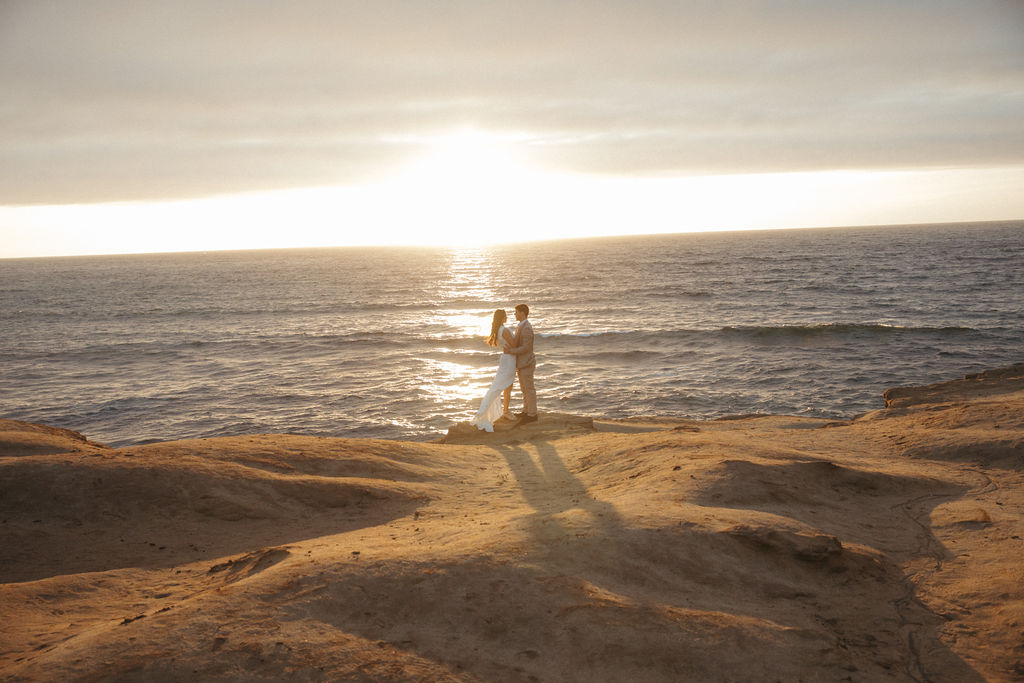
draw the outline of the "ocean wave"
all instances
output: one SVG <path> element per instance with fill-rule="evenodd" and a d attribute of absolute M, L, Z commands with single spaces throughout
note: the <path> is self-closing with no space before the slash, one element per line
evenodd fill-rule
<path fill-rule="evenodd" d="M 926 326 L 904 326 L 882 323 L 834 323 L 819 323 L 770 325 L 732 325 L 715 328 L 682 328 L 660 329 L 652 328 L 628 330 L 607 330 L 587 332 L 570 332 L 538 333 L 542 340 L 554 342 L 574 341 L 579 342 L 610 340 L 618 342 L 661 342 L 696 338 L 731 337 L 765 338 L 782 337 L 840 337 L 845 336 L 919 334 L 945 336 L 978 333 L 977 328 L 957 326 L 932 327 Z"/>
<path fill-rule="evenodd" d="M 636 329 L 632 330 L 607 330 L 588 332 L 567 332 L 537 333 L 543 343 L 549 343 L 557 345 L 564 343 L 581 343 L 589 345 L 610 341 L 618 344 L 631 343 L 657 343 L 665 341 L 667 338 L 707 334 L 710 330 L 687 329 L 683 330 L 647 329 Z"/>
<path fill-rule="evenodd" d="M 37 320 L 52 320 L 85 319 L 91 321 L 126 321 L 136 324 L 146 324 L 162 320 L 224 320 L 236 324 L 240 320 L 264 317 L 278 317 L 299 315 L 318 316 L 333 315 L 349 317 L 367 314 L 394 313 L 430 313 L 440 316 L 453 312 L 477 311 L 483 316 L 502 306 L 501 302 L 476 298 L 452 298 L 439 301 L 407 301 L 341 302 L 323 303 L 311 301 L 289 301 L 276 305 L 272 302 L 224 301 L 200 307 L 189 301 L 161 306 L 111 305 L 110 310 L 100 310 L 58 306 L 48 309 L 41 306 L 33 310 L 24 309 L 8 310 L 0 313 L 0 319 L 30 317 Z M 512 305 L 504 305 L 507 310 Z"/>
<path fill-rule="evenodd" d="M 660 288 L 658 289 L 652 289 L 638 290 L 643 296 L 654 299 L 703 299 L 710 298 L 714 296 L 712 292 L 704 290 L 677 290 Z"/>
<path fill-rule="evenodd" d="M 840 283 L 829 283 L 816 282 L 795 286 L 796 290 L 810 292 L 842 293 L 846 294 L 853 293 L 855 294 L 873 292 L 875 288 L 869 285 L 862 285 L 848 282 Z"/>
<path fill-rule="evenodd" d="M 721 333 L 731 336 L 762 338 L 783 337 L 816 337 L 914 334 L 955 335 L 979 332 L 975 328 L 955 326 L 936 327 L 920 326 L 904 326 L 880 323 L 814 323 L 808 324 L 755 326 L 725 326 L 720 329 Z"/>
<path fill-rule="evenodd" d="M 490 355 L 491 349 L 485 345 L 484 334 L 469 334 L 459 331 L 427 331 L 412 326 L 399 330 L 373 330 L 265 333 L 241 333 L 219 338 L 171 337 L 92 343 L 74 342 L 63 347 L 2 349 L 0 356 L 9 360 L 58 359 L 81 362 L 190 357 L 198 353 L 215 358 L 227 356 L 288 357 L 311 353 L 318 355 L 342 353 L 347 350 L 385 354 L 412 350 Z M 940 327 L 904 326 L 876 323 L 814 323 L 785 325 L 740 325 L 715 328 L 687 328 L 538 332 L 538 352 L 548 349 L 563 352 L 578 347 L 589 353 L 623 353 L 622 349 L 651 351 L 714 343 L 718 339 L 747 339 L 767 341 L 775 339 L 874 337 L 901 335 L 921 335 L 946 338 L 958 335 L 998 333 L 998 331 L 955 326 Z"/>
<path fill-rule="evenodd" d="M 554 332 L 548 333 L 538 332 L 535 336 L 545 339 L 553 340 L 570 339 L 581 339 L 635 334 L 639 331 L 595 331 L 593 332 Z"/>

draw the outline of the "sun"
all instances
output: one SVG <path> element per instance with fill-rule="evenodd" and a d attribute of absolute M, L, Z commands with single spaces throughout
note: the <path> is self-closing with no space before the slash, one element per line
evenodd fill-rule
<path fill-rule="evenodd" d="M 418 226 L 418 242 L 455 246 L 472 246 L 515 240 L 516 222 L 513 218 L 523 197 L 533 195 L 542 181 L 543 172 L 528 161 L 522 136 L 496 134 L 467 129 L 426 139 L 423 143 L 424 151 L 399 174 L 393 184 L 396 200 L 404 203 L 404 209 Z"/>

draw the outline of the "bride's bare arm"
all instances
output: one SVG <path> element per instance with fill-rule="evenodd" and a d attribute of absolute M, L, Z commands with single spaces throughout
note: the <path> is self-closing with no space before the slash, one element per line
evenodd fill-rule
<path fill-rule="evenodd" d="M 514 336 L 506 327 L 502 331 L 502 337 L 507 345 L 511 345 L 514 341 Z"/>

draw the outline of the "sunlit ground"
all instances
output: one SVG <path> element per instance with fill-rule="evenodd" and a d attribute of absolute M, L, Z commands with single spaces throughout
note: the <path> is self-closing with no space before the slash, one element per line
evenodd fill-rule
<path fill-rule="evenodd" d="M 1012 219 L 1024 216 L 1024 202 L 1018 190 L 1024 185 L 1024 167 L 895 171 L 836 171 L 657 178 L 601 177 L 556 173 L 533 164 L 529 158 L 530 140 L 525 136 L 464 130 L 408 142 L 424 151 L 380 182 L 342 187 L 289 190 L 190 200 L 31 207 L 0 207 L 0 257 L 87 253 L 115 253 L 356 245 L 448 245 L 461 247 L 543 239 L 627 234 Z"/>

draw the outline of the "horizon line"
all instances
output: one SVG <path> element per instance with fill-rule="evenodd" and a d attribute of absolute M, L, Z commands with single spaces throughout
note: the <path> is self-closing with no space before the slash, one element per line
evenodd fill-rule
<path fill-rule="evenodd" d="M 921 228 L 955 226 L 980 226 L 998 224 L 1024 223 L 1024 217 L 1015 218 L 911 223 L 893 223 L 775 227 L 753 227 L 700 230 L 683 230 L 676 232 L 627 233 L 585 236 L 555 237 L 543 239 L 515 240 L 472 245 L 448 245 L 411 242 L 407 244 L 384 243 L 380 244 L 331 244 L 271 247 L 175 250 L 171 251 L 109 252 L 37 255 L 29 256 L 0 256 L 0 261 L 127 256 L 142 256 L 265 252 L 288 251 L 303 251 L 329 249 L 430 249 L 440 251 L 449 251 L 473 249 L 481 250 L 528 244 L 633 238 L 666 237 L 686 235 L 704 235 L 730 233 L 808 231 L 904 228 Z"/>

